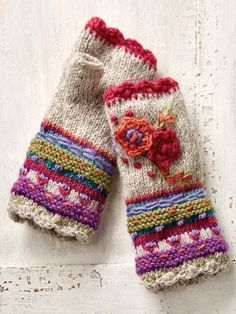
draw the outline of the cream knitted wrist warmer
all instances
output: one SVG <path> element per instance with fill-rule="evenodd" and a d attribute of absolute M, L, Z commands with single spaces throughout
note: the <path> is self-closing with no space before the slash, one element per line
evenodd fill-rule
<path fill-rule="evenodd" d="M 157 291 L 199 280 L 201 278 L 214 275 L 219 272 L 227 269 L 229 265 L 229 258 L 226 253 L 227 245 L 220 232 L 211 202 L 206 197 L 204 188 L 200 162 L 199 151 L 196 138 L 196 133 L 191 126 L 177 82 L 170 78 L 161 78 L 154 82 L 142 81 L 136 84 L 127 82 L 107 90 L 104 95 L 107 116 L 117 146 L 118 164 L 123 183 L 127 209 L 128 230 L 133 240 L 136 251 L 136 270 L 147 288 Z"/>
<path fill-rule="evenodd" d="M 59 86 L 41 126 L 40 130 L 32 141 L 18 179 L 12 187 L 8 210 L 11 218 L 17 221 L 27 221 L 45 230 L 50 230 L 61 236 L 73 238 L 83 242 L 88 241 L 98 227 L 100 215 L 103 209 L 105 200 L 110 189 L 112 172 L 115 165 L 115 158 L 112 148 L 109 126 L 106 120 L 102 100 L 103 91 L 112 84 L 126 80 L 136 81 L 145 78 L 152 79 L 156 71 L 156 60 L 152 53 L 144 48 L 134 40 L 124 38 L 119 30 L 106 27 L 105 22 L 98 18 L 93 18 L 86 25 L 66 62 Z"/>

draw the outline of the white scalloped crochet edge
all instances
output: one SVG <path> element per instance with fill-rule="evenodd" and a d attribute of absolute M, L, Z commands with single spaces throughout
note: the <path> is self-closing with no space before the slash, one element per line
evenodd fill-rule
<path fill-rule="evenodd" d="M 68 219 L 62 217 L 58 215 L 54 215 L 41 206 L 29 199 L 21 195 L 16 195 L 12 192 L 8 206 L 8 212 L 11 219 L 18 222 L 27 222 L 35 227 L 45 231 L 50 231 L 57 235 L 57 236 L 64 237 L 67 239 L 75 239 L 81 243 L 88 243 L 94 234 L 94 229 L 84 224 Z M 59 219 L 62 224 L 58 223 Z"/>
<path fill-rule="evenodd" d="M 158 271 L 154 271 L 147 273 L 140 278 L 142 278 L 142 282 L 146 287 L 146 288 L 155 292 L 163 291 L 172 289 L 180 286 L 184 286 L 192 283 L 196 283 L 201 280 L 215 275 L 221 272 L 224 272 L 228 270 L 230 266 L 230 258 L 224 253 L 216 253 L 205 258 L 208 259 L 204 265 L 200 267 L 196 265 L 198 259 L 185 263 L 179 267 L 179 271 L 177 272 L 171 270 L 167 272 L 162 276 L 158 278 L 153 278 L 151 281 L 150 277 L 155 277 L 155 273 L 158 273 Z"/>

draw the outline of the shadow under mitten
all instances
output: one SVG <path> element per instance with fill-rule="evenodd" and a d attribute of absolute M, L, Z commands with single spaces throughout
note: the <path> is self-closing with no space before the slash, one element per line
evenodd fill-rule
<path fill-rule="evenodd" d="M 117 160 L 124 187 L 127 209 L 128 230 L 133 240 L 136 251 L 136 271 L 148 288 L 157 291 L 192 282 L 228 269 L 230 260 L 227 254 L 227 245 L 220 232 L 212 204 L 206 196 L 203 182 L 198 145 L 195 132 L 190 123 L 179 87 L 177 82 L 170 78 L 161 78 L 154 82 L 142 81 L 136 84 L 127 82 L 107 90 L 104 95 L 107 116 L 119 152 Z"/>

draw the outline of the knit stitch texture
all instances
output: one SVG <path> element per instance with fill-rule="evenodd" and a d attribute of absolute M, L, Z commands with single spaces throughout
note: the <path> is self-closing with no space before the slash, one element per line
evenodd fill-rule
<path fill-rule="evenodd" d="M 137 83 L 126 82 L 108 89 L 104 94 L 106 113 L 114 138 L 118 159 L 118 164 L 124 186 L 124 191 L 127 207 L 127 223 L 136 251 L 136 271 L 146 286 L 155 292 L 180 285 L 184 285 L 229 269 L 229 258 L 227 254 L 227 245 L 221 234 L 212 205 L 205 193 L 196 133 L 189 121 L 181 92 L 177 82 L 171 78 L 161 78 L 152 82 L 143 80 Z"/>
<path fill-rule="evenodd" d="M 153 54 L 136 41 L 131 39 L 125 39 L 122 33 L 117 29 L 107 27 L 104 21 L 98 18 L 92 18 L 86 25 L 81 34 L 65 64 L 59 85 L 41 125 L 40 130 L 33 139 L 28 150 L 26 159 L 18 177 L 12 188 L 8 210 L 11 218 L 17 221 L 26 221 L 45 230 L 50 230 L 58 235 L 68 238 L 74 238 L 82 242 L 87 242 L 98 228 L 101 214 L 105 201 L 110 189 L 112 175 L 115 164 L 115 157 L 112 148 L 109 126 L 105 117 L 102 97 L 103 91 L 112 84 L 119 83 L 127 79 L 134 82 L 140 79 L 153 79 L 156 72 L 156 60 Z"/>

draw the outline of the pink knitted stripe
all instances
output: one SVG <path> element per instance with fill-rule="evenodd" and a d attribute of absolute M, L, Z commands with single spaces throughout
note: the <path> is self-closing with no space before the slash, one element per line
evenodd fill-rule
<path fill-rule="evenodd" d="M 117 86 L 113 86 L 107 89 L 104 93 L 103 97 L 104 101 L 108 107 L 112 104 L 118 101 L 119 102 L 125 100 L 131 99 L 132 98 L 137 99 L 139 95 L 145 96 L 148 95 L 152 95 L 159 96 L 165 93 L 169 93 L 174 90 L 178 89 L 178 83 L 174 79 L 170 78 L 160 78 L 155 81 L 142 80 L 136 83 L 128 82 L 124 82 Z"/>
<path fill-rule="evenodd" d="M 132 54 L 141 59 L 150 66 L 156 69 L 157 67 L 157 61 L 155 57 L 151 51 L 147 49 L 144 49 L 140 43 L 133 39 L 128 39 L 130 38 L 125 39 L 123 34 L 117 28 L 107 27 L 105 22 L 101 19 L 97 17 L 92 17 L 88 22 L 85 27 L 85 29 L 89 29 L 91 33 L 95 33 L 96 37 L 102 40 L 107 44 L 121 48 L 124 47 L 126 51 Z"/>

